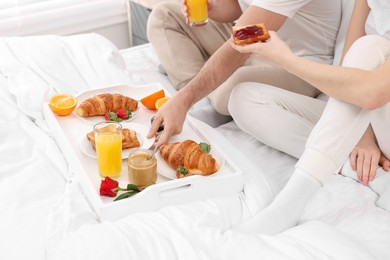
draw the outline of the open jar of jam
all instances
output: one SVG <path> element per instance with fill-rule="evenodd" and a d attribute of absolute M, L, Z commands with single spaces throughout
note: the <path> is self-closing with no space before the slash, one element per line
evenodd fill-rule
<path fill-rule="evenodd" d="M 129 153 L 128 162 L 127 161 L 128 166 L 128 176 L 130 183 L 139 186 L 148 186 L 156 183 L 157 177 L 157 161 L 153 153 L 153 151 L 145 149 L 137 149 Z"/>

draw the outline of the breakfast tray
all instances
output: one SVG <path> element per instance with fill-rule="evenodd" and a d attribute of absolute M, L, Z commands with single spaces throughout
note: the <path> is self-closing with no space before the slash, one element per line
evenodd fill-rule
<path fill-rule="evenodd" d="M 114 220 L 135 212 L 156 210 L 169 205 L 179 204 L 218 196 L 222 196 L 239 192 L 243 190 L 243 174 L 219 145 L 213 143 L 212 137 L 217 135 L 217 131 L 204 123 L 190 116 L 186 118 L 183 128 L 182 133 L 171 138 L 170 143 L 190 139 L 199 142 L 205 142 L 210 144 L 213 151 L 217 152 L 224 162 L 219 171 L 211 176 L 190 176 L 182 179 L 168 178 L 160 173 L 158 167 L 158 176 L 156 184 L 150 186 L 133 196 L 123 200 L 113 201 L 112 197 L 100 196 L 99 189 L 102 178 L 99 174 L 97 160 L 86 154 L 81 147 L 86 138 L 86 134 L 93 130 L 93 122 L 89 122 L 82 119 L 73 111 L 71 115 L 65 116 L 56 116 L 49 108 L 48 103 L 43 104 L 44 116 L 55 139 L 61 149 L 84 193 L 100 220 Z M 162 88 L 159 83 L 147 85 L 137 86 L 129 86 L 123 85 L 85 91 L 76 96 L 79 103 L 84 99 L 100 93 L 120 93 L 138 100 Z M 130 122 L 139 125 L 143 125 L 149 129 L 151 125 L 150 121 L 156 112 L 148 109 L 139 102 L 139 108 Z M 121 187 L 125 187 L 129 182 L 127 172 L 127 159 L 123 159 L 121 176 L 117 179 Z M 165 163 L 161 158 L 157 156 L 158 165 Z"/>

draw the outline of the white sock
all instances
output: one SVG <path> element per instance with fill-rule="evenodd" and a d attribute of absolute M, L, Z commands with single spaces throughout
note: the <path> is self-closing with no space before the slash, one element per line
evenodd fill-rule
<path fill-rule="evenodd" d="M 300 169 L 296 168 L 293 174 L 286 185 L 276 197 L 270 205 L 250 219 L 232 228 L 235 230 L 246 233 L 259 233 L 271 235 L 278 233 L 297 224 L 300 217 L 307 203 L 321 186 L 321 182 L 314 177 Z"/>

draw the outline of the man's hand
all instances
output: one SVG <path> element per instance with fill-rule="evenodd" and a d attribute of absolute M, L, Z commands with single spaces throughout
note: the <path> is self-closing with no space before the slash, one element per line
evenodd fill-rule
<path fill-rule="evenodd" d="M 186 24 L 189 25 L 190 23 L 189 18 L 188 7 L 186 3 L 186 0 L 182 0 L 182 12 L 186 19 Z"/>
<path fill-rule="evenodd" d="M 178 95 L 174 95 L 159 109 L 153 121 L 149 132 L 146 138 L 151 138 L 155 136 L 161 124 L 165 125 L 164 126 L 164 134 L 159 142 L 160 145 L 168 142 L 171 136 L 181 133 L 183 125 L 188 109 L 184 101 L 179 98 Z"/>
<path fill-rule="evenodd" d="M 207 0 L 208 17 L 213 20 L 222 23 L 231 23 L 235 21 L 239 18 L 242 13 L 241 9 L 239 5 L 238 0 Z M 189 12 L 188 7 L 186 3 L 186 0 L 182 0 L 182 12 L 186 19 L 186 23 L 190 25 L 189 16 Z"/>

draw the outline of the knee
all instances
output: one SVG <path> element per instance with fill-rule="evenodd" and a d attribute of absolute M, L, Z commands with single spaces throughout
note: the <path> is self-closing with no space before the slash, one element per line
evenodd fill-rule
<path fill-rule="evenodd" d="M 263 84 L 257 83 L 251 83 L 247 82 L 245 83 L 240 83 L 232 90 L 229 101 L 228 106 L 229 111 L 233 118 L 239 118 L 238 114 L 241 115 L 251 112 L 247 110 L 252 110 L 257 109 L 256 113 L 259 114 L 262 112 L 258 109 L 265 105 L 276 105 L 276 96 L 274 92 L 274 87 Z"/>
<path fill-rule="evenodd" d="M 371 70 L 381 65 L 390 54 L 390 41 L 380 36 L 376 35 L 366 35 L 356 40 L 348 51 L 345 57 L 342 65 L 348 67 L 353 67 L 362 69 Z M 366 54 L 369 53 L 369 55 Z"/>
<path fill-rule="evenodd" d="M 223 84 L 221 84 L 209 97 L 211 102 L 215 110 L 219 113 L 225 115 L 229 115 L 229 100 L 232 95 L 232 91 L 237 88 L 238 85 L 246 81 L 252 81 L 248 72 L 249 66 L 239 67 Z M 245 92 L 245 90 L 241 91 L 236 91 L 233 97 L 238 94 L 241 94 L 241 92 Z M 238 98 L 239 101 L 242 98 Z M 250 84 L 249 82 L 246 84 Z"/>
<path fill-rule="evenodd" d="M 147 29 L 147 36 L 149 40 L 152 38 L 155 33 L 155 30 L 160 30 L 164 25 L 164 21 L 166 21 L 171 16 L 170 13 L 175 12 L 180 12 L 180 7 L 178 7 L 177 3 L 169 2 L 161 2 L 153 8 L 148 18 L 146 31 Z"/>
<path fill-rule="evenodd" d="M 248 95 L 248 90 L 249 92 L 248 86 L 245 84 L 239 84 L 233 88 L 229 98 L 228 106 L 228 110 L 229 112 L 233 117 L 239 113 L 239 111 L 242 111 L 242 108 L 246 106 L 243 105 L 246 103 L 246 99 Z"/>

